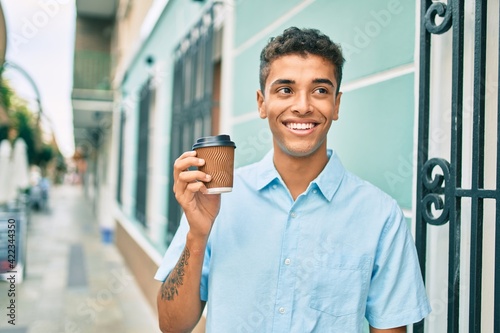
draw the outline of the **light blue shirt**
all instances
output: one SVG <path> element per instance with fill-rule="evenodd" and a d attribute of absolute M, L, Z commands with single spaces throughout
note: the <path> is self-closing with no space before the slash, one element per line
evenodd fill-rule
<path fill-rule="evenodd" d="M 233 192 L 222 195 L 221 209 L 211 233 L 206 252 L 200 289 L 202 300 L 208 301 L 207 332 L 218 333 L 283 333 L 330 332 L 349 333 L 362 332 L 366 318 L 371 325 L 378 328 L 389 328 L 403 326 L 419 321 L 430 313 L 430 308 L 422 280 L 414 243 L 401 211 L 396 201 L 375 187 L 345 170 L 336 154 L 329 150 L 329 162 L 321 173 L 297 199 L 293 200 L 273 164 L 273 153 L 269 153 L 259 162 L 236 170 Z M 189 225 L 184 217 L 178 230 L 155 277 L 162 282 L 176 263 L 183 249 Z"/>

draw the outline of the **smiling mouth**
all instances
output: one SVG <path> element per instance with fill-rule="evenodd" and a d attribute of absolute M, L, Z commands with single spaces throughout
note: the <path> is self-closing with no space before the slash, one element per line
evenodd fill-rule
<path fill-rule="evenodd" d="M 318 125 L 315 123 L 286 123 L 285 126 L 290 129 L 293 130 L 309 130 L 313 128 Z"/>

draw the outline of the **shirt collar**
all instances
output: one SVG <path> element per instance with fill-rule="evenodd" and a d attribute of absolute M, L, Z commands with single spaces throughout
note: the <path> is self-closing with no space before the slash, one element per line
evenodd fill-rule
<path fill-rule="evenodd" d="M 276 179 L 280 179 L 279 173 L 277 171 L 274 165 L 273 158 L 274 154 L 274 150 L 272 148 L 261 160 L 258 164 L 257 169 L 261 170 L 258 174 L 256 181 L 256 186 L 257 190 L 261 190 L 272 182 Z"/>
<path fill-rule="evenodd" d="M 341 183 L 345 173 L 345 170 L 337 154 L 332 150 L 328 149 L 327 152 L 329 159 L 327 164 L 325 167 L 315 180 L 312 181 L 312 184 L 316 184 L 319 189 L 323 195 L 328 201 L 332 200 L 334 195 L 338 189 Z"/>
<path fill-rule="evenodd" d="M 327 152 L 329 159 L 327 164 L 323 170 L 316 179 L 311 182 L 311 185 L 315 185 L 321 192 L 328 201 L 331 201 L 339 186 L 344 176 L 345 170 L 337 154 L 332 150 L 328 148 Z M 281 179 L 281 178 L 274 165 L 273 158 L 273 150 L 270 150 L 258 164 L 258 167 L 261 171 L 255 181 L 256 189 L 260 190 L 270 184 L 277 179 Z"/>

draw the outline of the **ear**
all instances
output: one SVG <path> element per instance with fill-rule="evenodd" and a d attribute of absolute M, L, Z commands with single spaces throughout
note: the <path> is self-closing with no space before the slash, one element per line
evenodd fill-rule
<path fill-rule="evenodd" d="M 257 102 L 259 115 L 261 119 L 263 119 L 267 118 L 267 114 L 265 108 L 265 99 L 264 95 L 261 90 L 257 90 Z"/>
<path fill-rule="evenodd" d="M 335 98 L 335 103 L 333 113 L 333 120 L 338 120 L 339 116 L 339 109 L 341 100 L 342 92 L 338 92 Z"/>

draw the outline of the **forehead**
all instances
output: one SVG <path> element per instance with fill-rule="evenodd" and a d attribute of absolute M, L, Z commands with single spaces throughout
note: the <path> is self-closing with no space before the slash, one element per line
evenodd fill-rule
<path fill-rule="evenodd" d="M 335 77 L 335 67 L 329 60 L 317 55 L 308 54 L 304 56 L 296 54 L 291 54 L 279 57 L 271 62 L 269 68 L 269 74 L 266 81 L 266 84 L 278 79 L 289 79 L 294 80 L 301 79 L 305 80 L 309 79 L 326 78 L 336 82 Z"/>

